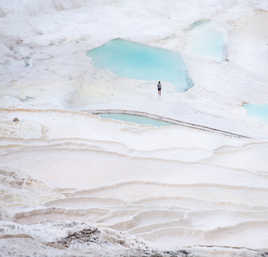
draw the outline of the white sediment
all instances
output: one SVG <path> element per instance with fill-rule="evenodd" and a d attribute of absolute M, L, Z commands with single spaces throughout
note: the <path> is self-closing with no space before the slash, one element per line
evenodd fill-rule
<path fill-rule="evenodd" d="M 268 64 L 267 29 L 268 6 L 262 1 L 251 0 L 197 1 L 101 1 L 73 0 L 43 1 L 35 0 L 11 1 L 1 0 L 0 6 L 0 256 L 6 256 L 141 256 L 147 251 L 148 257 L 155 249 L 172 251 L 184 249 L 194 256 L 261 256 L 268 246 L 268 123 L 260 119 L 249 117 L 243 107 L 243 103 L 267 103 L 268 95 L 266 68 Z M 118 37 L 181 52 L 194 84 L 193 88 L 184 93 L 177 93 L 171 84 L 163 82 L 163 96 L 157 97 L 156 83 L 119 77 L 107 71 L 95 69 L 85 51 Z M 228 60 L 222 62 L 190 53 L 188 42 L 191 23 L 203 19 L 210 20 L 216 28 L 226 33 L 227 54 Z M 241 138 L 178 125 L 157 128 L 101 118 L 89 112 L 98 109 L 120 109 L 150 113 L 246 136 Z M 92 241 L 84 241 L 77 238 L 69 240 L 68 235 L 88 229 L 99 229 Z"/>

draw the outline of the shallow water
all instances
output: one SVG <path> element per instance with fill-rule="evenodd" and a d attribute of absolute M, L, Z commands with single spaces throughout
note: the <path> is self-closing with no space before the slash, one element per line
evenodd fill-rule
<path fill-rule="evenodd" d="M 92 59 L 95 66 L 102 69 L 107 69 L 120 76 L 125 77 L 143 80 L 156 81 L 160 80 L 169 82 L 176 86 L 177 91 L 185 91 L 193 86 L 182 58 L 179 53 L 170 51 L 165 49 L 152 47 L 130 41 L 119 39 L 114 39 L 101 46 L 91 50 L 87 53 Z"/>
<path fill-rule="evenodd" d="M 159 120 L 157 120 L 141 116 L 126 114 L 102 114 L 98 115 L 101 116 L 103 118 L 107 118 L 115 120 L 120 120 L 144 125 L 157 127 L 166 126 L 172 125 L 172 123 L 167 122 Z"/>
<path fill-rule="evenodd" d="M 248 114 L 248 115 L 258 117 L 267 121 L 268 121 L 268 104 L 245 104 L 243 107 L 245 108 Z"/>
<path fill-rule="evenodd" d="M 226 56 L 226 44 L 225 33 L 221 30 L 215 26 L 210 24 L 208 20 L 200 21 L 194 22 L 191 26 L 191 38 L 189 44 L 189 49 L 191 53 L 203 57 L 207 57 L 217 61 L 221 61 L 225 60 Z"/>

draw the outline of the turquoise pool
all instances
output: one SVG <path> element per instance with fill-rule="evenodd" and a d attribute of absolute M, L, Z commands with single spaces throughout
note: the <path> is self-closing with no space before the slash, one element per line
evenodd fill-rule
<path fill-rule="evenodd" d="M 172 123 L 167 122 L 150 118 L 149 118 L 142 116 L 126 114 L 99 114 L 100 117 L 105 118 L 116 120 L 119 120 L 133 123 L 145 125 L 150 126 L 159 127 L 173 125 Z"/>
<path fill-rule="evenodd" d="M 204 57 L 208 57 L 217 61 L 224 61 L 226 58 L 226 35 L 224 31 L 211 24 L 208 20 L 203 20 L 205 21 L 200 21 L 193 23 L 189 32 L 190 34 L 190 40 L 189 45 L 190 51 L 194 54 Z"/>
<path fill-rule="evenodd" d="M 99 68 L 103 69 L 107 69 L 120 76 L 141 80 L 147 80 L 155 82 L 159 80 L 164 82 L 165 81 L 169 82 L 176 86 L 177 91 L 184 92 L 193 86 L 192 82 L 189 76 L 185 65 L 182 58 L 179 53 L 160 48 L 156 48 L 133 42 L 121 39 L 114 39 L 101 46 L 88 51 L 87 53 L 92 59 L 94 65 Z"/>
<path fill-rule="evenodd" d="M 247 110 L 247 113 L 251 116 L 253 116 L 258 117 L 267 121 L 268 121 L 268 104 L 246 104 L 242 106 Z"/>

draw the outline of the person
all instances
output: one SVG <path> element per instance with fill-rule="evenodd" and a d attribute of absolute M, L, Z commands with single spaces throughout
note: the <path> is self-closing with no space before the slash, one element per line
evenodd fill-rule
<path fill-rule="evenodd" d="M 158 95 L 161 96 L 161 90 L 162 88 L 161 83 L 159 80 L 157 86 L 158 91 Z"/>

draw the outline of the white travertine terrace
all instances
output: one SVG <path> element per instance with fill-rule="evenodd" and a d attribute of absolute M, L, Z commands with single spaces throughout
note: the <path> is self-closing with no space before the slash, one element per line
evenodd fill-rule
<path fill-rule="evenodd" d="M 266 70 L 268 63 L 267 29 L 268 21 L 268 6 L 265 1 L 247 0 L 162 1 L 158 0 L 141 1 L 37 0 L 1 0 L 0 5 L 0 255 L 7 257 L 22 256 L 153 256 L 154 250 L 161 251 L 160 256 L 173 256 L 162 251 L 178 251 L 182 248 L 189 253 L 177 252 L 177 256 L 266 256 L 268 242 L 268 122 L 248 116 L 243 107 L 244 103 L 268 103 L 268 76 Z M 170 83 L 162 82 L 163 88 L 162 97 L 157 96 L 156 81 L 151 82 L 119 77 L 105 70 L 96 69 L 85 52 L 89 50 L 117 37 L 149 45 L 181 52 L 194 85 L 188 92 L 178 93 Z M 221 61 L 192 54 L 188 47 L 189 28 L 194 22 L 205 19 L 210 20 L 213 25 L 227 33 L 227 60 Z M 174 125 L 159 128 L 106 119 L 94 115 L 102 110 L 118 110 L 124 112 L 142 113 L 149 117 L 168 118 L 179 121 Z M 94 243 L 69 238 L 70 234 L 89 229 L 98 229 Z M 202 129 L 202 125 L 216 130 Z M 218 131 L 226 131 L 234 134 L 222 133 Z"/>

